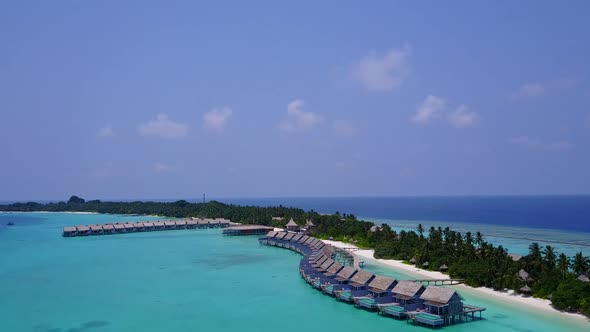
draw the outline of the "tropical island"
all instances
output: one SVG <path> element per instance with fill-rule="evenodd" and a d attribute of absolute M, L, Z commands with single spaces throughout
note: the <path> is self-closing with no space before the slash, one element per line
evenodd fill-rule
<path fill-rule="evenodd" d="M 371 222 L 360 220 L 354 215 L 342 213 L 326 214 L 296 208 L 279 206 L 275 207 L 240 206 L 212 201 L 205 203 L 193 203 L 183 200 L 172 202 L 103 202 L 99 200 L 88 201 L 73 195 L 68 201 L 44 204 L 31 202 L 0 205 L 0 211 L 25 212 L 39 211 L 58 212 L 91 212 L 109 214 L 153 215 L 180 218 L 194 217 L 213 218 L 219 217 L 245 224 L 259 224 L 283 228 L 290 219 L 302 224 L 310 220 L 314 226 L 307 230 L 315 237 L 352 243 L 363 248 L 374 248 L 374 258 L 402 260 L 423 269 L 434 271 L 444 270 L 452 278 L 464 279 L 467 285 L 475 287 L 488 287 L 497 290 L 508 290 L 550 300 L 554 308 L 570 312 L 578 312 L 590 317 L 590 258 L 579 252 L 573 258 L 559 253 L 551 246 L 542 246 L 533 242 L 529 247 L 529 254 L 523 257 L 515 257 L 509 254 L 506 248 L 486 242 L 483 233 L 462 233 L 446 228 L 425 228 L 419 224 L 416 230 L 395 232 L 386 223 L 379 226 Z"/>

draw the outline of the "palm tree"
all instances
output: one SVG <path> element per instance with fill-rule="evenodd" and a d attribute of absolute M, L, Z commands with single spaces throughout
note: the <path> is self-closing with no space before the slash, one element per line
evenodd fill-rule
<path fill-rule="evenodd" d="M 473 243 L 473 238 L 472 233 L 468 231 L 468 232 L 465 233 L 465 243 L 468 245 L 472 245 Z"/>
<path fill-rule="evenodd" d="M 478 231 L 477 233 L 476 231 L 475 243 L 480 247 L 484 240 L 484 237 L 482 233 Z"/>
<path fill-rule="evenodd" d="M 564 279 L 566 279 L 565 278 L 570 266 L 570 260 L 568 256 L 563 253 L 562 252 L 559 256 L 558 263 L 558 267 Z"/>
<path fill-rule="evenodd" d="M 532 261 L 541 261 L 541 247 L 538 242 L 534 242 L 530 245 L 529 246 L 529 256 Z"/>
<path fill-rule="evenodd" d="M 556 255 L 553 247 L 549 245 L 548 244 L 543 252 L 544 254 L 544 259 L 546 266 L 548 270 L 552 270 L 555 268 L 556 264 Z"/>
<path fill-rule="evenodd" d="M 580 274 L 584 274 L 588 272 L 590 264 L 590 260 L 588 257 L 584 257 L 582 253 L 583 252 L 578 252 L 574 257 L 572 264 L 572 270 L 573 270 L 575 274 L 579 275 Z"/>
<path fill-rule="evenodd" d="M 417 231 L 422 238 L 424 232 L 424 228 L 422 224 L 418 224 L 417 229 Z"/>

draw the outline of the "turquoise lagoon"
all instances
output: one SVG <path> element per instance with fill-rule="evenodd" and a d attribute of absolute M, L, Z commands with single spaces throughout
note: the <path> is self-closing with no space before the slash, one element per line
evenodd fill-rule
<path fill-rule="evenodd" d="M 32 213 L 20 214 L 0 213 L 0 331 L 88 332 L 119 331 L 315 331 L 326 329 L 344 331 L 425 331 L 429 329 L 382 317 L 339 302 L 312 289 L 298 275 L 297 268 L 300 255 L 287 250 L 259 245 L 256 237 L 222 237 L 219 230 L 186 230 L 77 238 L 62 238 L 61 233 L 62 226 L 79 224 L 148 219 L 144 217 L 50 213 Z M 590 323 L 558 315 L 549 315 L 491 300 L 477 294 L 463 293 L 469 303 L 487 307 L 483 320 L 447 327 L 443 331 L 532 331 L 589 331 Z M 412 278 L 373 262 L 367 262 L 367 269 L 401 278 Z M 10 220 L 15 222 L 15 226 L 3 226 Z"/>

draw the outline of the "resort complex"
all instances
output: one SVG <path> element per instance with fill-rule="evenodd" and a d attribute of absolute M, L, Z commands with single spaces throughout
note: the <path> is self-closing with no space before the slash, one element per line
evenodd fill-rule
<path fill-rule="evenodd" d="M 358 308 L 376 312 L 382 316 L 405 320 L 409 323 L 432 327 L 437 327 L 480 319 L 485 308 L 473 306 L 463 303 L 463 298 L 453 289 L 445 287 L 430 285 L 426 286 L 419 281 L 413 280 L 397 280 L 385 276 L 375 275 L 360 268 L 354 259 L 350 259 L 351 254 L 327 244 L 316 238 L 293 232 L 271 231 L 258 240 L 261 244 L 289 249 L 300 253 L 303 257 L 300 262 L 299 269 L 300 275 L 313 287 L 334 298 L 339 301 L 351 304 Z"/>

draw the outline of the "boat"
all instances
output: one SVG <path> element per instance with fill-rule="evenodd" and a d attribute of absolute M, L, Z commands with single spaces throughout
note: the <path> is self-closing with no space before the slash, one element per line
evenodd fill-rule
<path fill-rule="evenodd" d="M 9 222 L 8 221 L 7 226 L 12 226 L 15 224 L 13 222 Z"/>

